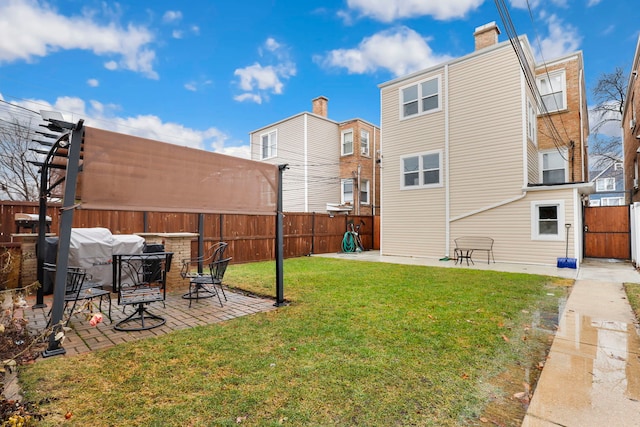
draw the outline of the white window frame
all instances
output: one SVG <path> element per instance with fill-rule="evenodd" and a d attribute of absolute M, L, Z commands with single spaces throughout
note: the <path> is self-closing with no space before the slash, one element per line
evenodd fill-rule
<path fill-rule="evenodd" d="M 565 241 L 566 237 L 565 218 L 565 205 L 563 200 L 550 200 L 544 201 L 537 201 L 531 202 L 531 240 L 552 241 Z M 555 221 L 557 222 L 557 234 L 540 234 L 540 207 L 550 207 L 555 205 L 556 209 L 557 217 Z"/>
<path fill-rule="evenodd" d="M 563 168 L 565 173 L 564 179 L 564 183 L 568 183 L 569 173 L 569 168 L 567 150 L 561 150 L 560 152 L 556 149 L 553 150 L 539 151 L 539 165 L 540 171 L 539 178 L 539 182 L 545 184 L 544 179 L 544 155 L 548 154 L 552 154 L 564 157 L 563 159 Z M 552 182 L 547 184 L 553 184 Z"/>
<path fill-rule="evenodd" d="M 543 104 L 548 112 L 562 111 L 567 109 L 566 73 L 564 69 L 546 73 L 537 77 L 536 81 L 542 100 Z M 544 97 L 562 92 L 562 105 L 557 106 L 556 101 L 550 102 L 548 106 Z M 557 76 L 561 76 L 561 88 L 553 87 L 551 81 Z M 542 81 L 546 79 L 549 83 L 550 92 L 543 93 Z"/>
<path fill-rule="evenodd" d="M 615 191 L 616 187 L 615 182 L 616 181 L 614 177 L 607 177 L 603 178 L 598 178 L 596 181 L 596 192 L 606 192 Z"/>
<path fill-rule="evenodd" d="M 602 197 L 601 200 L 601 206 L 620 206 L 624 205 L 624 197 Z"/>
<path fill-rule="evenodd" d="M 346 129 L 348 130 L 343 130 L 341 133 L 341 155 L 343 156 L 348 155 L 352 155 L 354 151 L 354 134 L 353 129 Z M 351 151 L 346 151 L 345 148 L 346 144 L 345 143 L 345 135 L 349 135 L 347 134 L 351 134 Z"/>
<path fill-rule="evenodd" d="M 407 119 L 439 111 L 442 109 L 442 92 L 440 74 L 402 87 L 399 90 L 399 112 L 400 120 Z M 417 98 L 409 101 L 405 103 L 404 96 L 405 90 L 413 87 L 417 87 Z M 423 94 L 423 84 L 436 80 L 437 90 L 435 93 Z M 423 102 L 426 98 L 437 97 L 437 106 L 424 111 L 424 106 Z M 410 114 L 405 114 L 405 104 L 407 105 L 414 102 L 417 102 L 417 112 Z"/>
<path fill-rule="evenodd" d="M 353 200 L 354 192 L 354 183 L 352 178 L 348 178 L 346 179 L 342 179 L 341 182 L 341 204 L 351 203 L 352 205 L 354 202 L 354 198 Z M 345 186 L 350 183 L 351 189 L 351 197 L 349 201 L 344 195 L 349 194 L 345 192 Z"/>
<path fill-rule="evenodd" d="M 443 185 L 443 158 L 441 150 L 431 151 L 425 152 L 402 156 L 400 159 L 400 186 L 401 190 L 407 190 L 431 188 L 442 187 Z M 423 164 L 423 156 L 428 156 L 430 155 L 438 155 L 438 182 L 434 183 L 424 184 L 424 172 L 436 170 L 434 168 L 424 169 Z M 409 172 L 405 172 L 405 160 L 418 157 L 418 167 L 417 171 L 409 171 L 412 173 L 418 172 L 418 184 L 412 185 L 405 185 L 405 175 Z"/>
<path fill-rule="evenodd" d="M 370 134 L 368 130 L 362 129 L 360 133 L 360 151 L 361 155 L 368 156 L 370 156 L 370 151 L 369 136 Z"/>
<path fill-rule="evenodd" d="M 589 202 L 589 206 L 592 207 L 599 207 L 601 206 L 601 202 L 600 199 L 592 200 L 590 198 Z"/>
<path fill-rule="evenodd" d="M 528 104 L 527 111 L 527 135 L 534 145 L 537 146 L 537 109 L 535 108 L 530 100 L 526 103 Z"/>
<path fill-rule="evenodd" d="M 360 182 L 360 190 L 359 188 L 360 197 L 359 201 L 361 205 L 369 205 L 370 203 L 370 181 L 366 179 L 361 179 Z M 365 198 L 366 196 L 366 200 L 364 200 Z M 362 196 L 365 195 L 365 197 Z"/>
<path fill-rule="evenodd" d="M 260 159 L 264 160 L 276 157 L 277 155 L 277 129 L 264 133 L 260 135 Z M 267 138 L 266 141 L 267 146 L 265 147 L 265 141 L 265 137 Z M 267 149 L 267 154 L 265 157 L 265 148 Z"/>

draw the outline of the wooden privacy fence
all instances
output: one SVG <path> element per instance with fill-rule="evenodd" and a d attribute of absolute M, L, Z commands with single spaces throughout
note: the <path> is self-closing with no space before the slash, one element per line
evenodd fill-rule
<path fill-rule="evenodd" d="M 337 215 L 331 218 L 328 214 L 312 213 L 285 213 L 283 222 L 284 230 L 284 256 L 288 258 L 318 253 L 341 252 L 341 243 L 349 221 L 361 224 L 360 233 L 365 249 L 378 249 L 379 221 L 371 216 L 355 216 Z M 227 252 L 232 257 L 234 263 L 259 261 L 275 259 L 275 216 L 223 214 L 204 214 L 204 234 L 205 250 L 215 242 L 224 241 L 230 243 Z M 74 214 L 73 228 L 105 227 L 115 234 L 156 233 L 179 233 L 183 232 L 198 233 L 199 213 L 169 213 L 87 210 L 78 209 Z M 11 235 L 16 233 L 15 214 L 20 213 L 38 214 L 38 203 L 32 202 L 0 201 L 0 243 L 4 244 L 12 241 Z M 53 204 L 48 207 L 47 215 L 51 216 L 51 232 L 58 235 L 59 213 L 60 205 Z M 198 244 L 197 239 L 193 239 L 191 248 L 193 257 L 197 254 Z"/>

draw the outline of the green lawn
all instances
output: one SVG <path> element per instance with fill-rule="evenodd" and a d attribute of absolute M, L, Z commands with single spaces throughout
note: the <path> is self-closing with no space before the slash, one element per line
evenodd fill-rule
<path fill-rule="evenodd" d="M 635 315 L 636 319 L 640 321 L 640 284 L 629 283 L 625 283 L 624 286 L 628 299 Z"/>
<path fill-rule="evenodd" d="M 140 426 L 325 425 L 362 425 L 383 426 L 402 425 L 451 426 L 479 424 L 489 402 L 508 400 L 513 392 L 499 389 L 497 379 L 510 369 L 516 369 L 515 382 L 522 386 L 525 369 L 539 361 L 530 360 L 548 340 L 535 340 L 535 310 L 553 311 L 568 287 L 542 276 L 338 260 L 313 257 L 285 260 L 285 297 L 292 303 L 275 311 L 237 319 L 220 325 L 199 327 L 76 357 L 47 359 L 19 370 L 27 400 L 42 401 L 41 409 L 51 412 L 42 425 Z M 226 276 L 228 284 L 258 293 L 274 294 L 274 266 L 272 262 L 230 266 Z M 67 411 L 73 414 L 69 420 L 63 420 Z"/>

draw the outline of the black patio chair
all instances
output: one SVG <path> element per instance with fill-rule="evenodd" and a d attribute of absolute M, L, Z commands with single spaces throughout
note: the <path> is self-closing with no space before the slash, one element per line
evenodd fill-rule
<path fill-rule="evenodd" d="M 223 259 L 214 261 L 209 266 L 209 274 L 196 277 L 190 280 L 189 288 L 189 292 L 182 297 L 186 298 L 190 300 L 189 307 L 191 307 L 192 299 L 198 301 L 199 298 L 207 298 L 217 296 L 221 307 L 223 307 L 221 293 L 225 301 L 228 301 L 222 285 L 223 278 L 228 265 L 232 258 L 230 257 Z M 200 296 L 202 292 L 205 296 Z"/>
<path fill-rule="evenodd" d="M 95 297 L 100 299 L 98 308 L 102 313 L 102 300 L 106 297 L 108 304 L 108 317 L 111 323 L 111 295 L 109 291 L 100 287 L 93 282 L 86 282 L 87 274 L 84 269 L 77 267 L 68 267 L 63 311 L 66 311 L 70 303 L 72 304 L 65 326 L 69 325 L 71 318 L 75 311 L 78 301 L 87 301 L 92 302 Z M 45 275 L 47 275 L 51 283 L 55 283 L 55 277 L 57 270 L 56 264 L 48 263 L 44 263 L 43 267 Z M 50 324 L 52 318 L 49 318 L 48 325 Z M 48 311 L 50 316 L 51 310 Z"/>
<path fill-rule="evenodd" d="M 180 274 L 183 279 L 189 279 L 189 291 L 181 297 L 190 300 L 189 307 L 191 307 L 191 300 L 216 296 L 216 292 L 210 271 L 205 273 L 204 266 L 210 266 L 212 263 L 223 260 L 224 253 L 228 246 L 227 242 L 218 242 L 211 247 L 207 255 L 195 258 L 182 260 L 182 268 Z"/>

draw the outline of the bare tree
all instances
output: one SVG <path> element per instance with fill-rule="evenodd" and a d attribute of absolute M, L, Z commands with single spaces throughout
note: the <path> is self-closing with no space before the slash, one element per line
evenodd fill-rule
<path fill-rule="evenodd" d="M 39 145 L 32 141 L 34 134 L 33 125 L 30 120 L 21 120 L 12 116 L 8 121 L 0 117 L 0 198 L 11 200 L 30 201 L 37 201 L 39 196 L 39 173 L 37 167 L 28 161 L 38 161 L 41 155 L 29 149 Z"/>
<path fill-rule="evenodd" d="M 598 158 L 598 163 L 614 161 L 620 161 L 622 154 L 622 143 L 619 131 L 625 99 L 627 84 L 628 80 L 624 72 L 619 66 L 611 73 L 603 73 L 600 77 L 592 91 L 596 105 L 591 111 L 596 119 L 595 124 L 591 128 L 591 154 Z M 607 133 L 607 129 L 615 129 L 617 134 L 613 135 Z M 597 167 L 597 164 L 592 165 Z"/>

